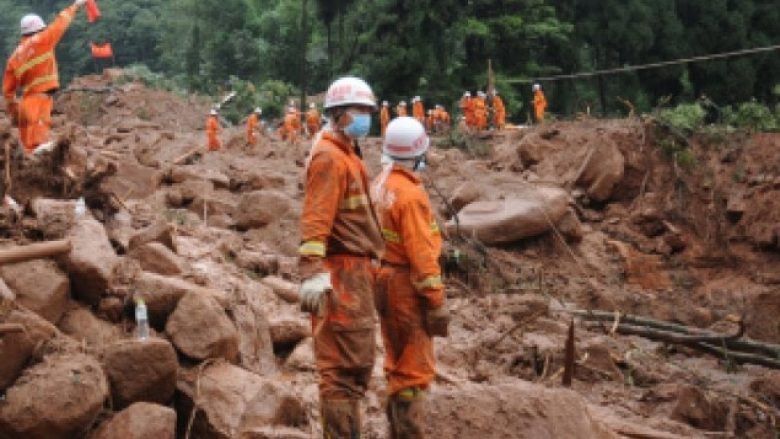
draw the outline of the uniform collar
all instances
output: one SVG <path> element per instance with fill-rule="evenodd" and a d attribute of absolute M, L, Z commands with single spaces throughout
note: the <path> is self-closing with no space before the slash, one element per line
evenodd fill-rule
<path fill-rule="evenodd" d="M 393 172 L 398 173 L 404 176 L 414 183 L 416 184 L 420 184 L 421 180 L 419 176 L 414 172 L 403 166 L 394 163 L 393 168 Z"/>
<path fill-rule="evenodd" d="M 332 131 L 323 131 L 322 136 L 323 140 L 327 140 L 331 142 L 337 146 L 346 153 L 356 153 L 355 149 L 351 142 L 343 135 Z"/>

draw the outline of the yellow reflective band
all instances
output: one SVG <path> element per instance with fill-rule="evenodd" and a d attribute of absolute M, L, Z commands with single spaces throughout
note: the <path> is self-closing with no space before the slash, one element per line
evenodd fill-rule
<path fill-rule="evenodd" d="M 299 247 L 298 252 L 300 255 L 309 256 L 314 256 L 325 257 L 326 253 L 326 247 L 323 243 L 316 241 L 309 241 L 304 243 Z"/>
<path fill-rule="evenodd" d="M 434 221 L 431 225 L 431 231 L 435 234 L 439 234 L 441 231 L 439 225 Z"/>
<path fill-rule="evenodd" d="M 368 204 L 368 197 L 364 194 L 357 195 L 351 196 L 341 201 L 340 205 L 340 209 L 345 210 L 353 210 L 357 208 Z"/>
<path fill-rule="evenodd" d="M 18 80 L 22 75 L 31 69 L 39 65 L 53 57 L 53 52 L 49 51 L 30 60 L 19 67 L 14 71 L 14 74 Z"/>
<path fill-rule="evenodd" d="M 24 87 L 23 91 L 23 95 L 25 93 L 32 88 L 38 85 L 51 81 L 57 81 L 59 77 L 55 74 L 53 75 L 46 75 L 38 78 L 32 81 L 31 83 Z"/>
<path fill-rule="evenodd" d="M 439 288 L 443 286 L 442 277 L 437 275 L 438 276 L 431 276 L 420 282 L 415 284 L 416 288 L 420 290 L 432 288 Z"/>
<path fill-rule="evenodd" d="M 399 234 L 396 232 L 392 230 L 386 229 L 382 229 L 382 234 L 385 240 L 392 243 L 396 243 L 397 244 L 401 242 L 401 238 Z"/>
<path fill-rule="evenodd" d="M 412 401 L 422 396 L 423 396 L 424 392 L 420 389 L 415 387 L 404 389 L 395 394 L 395 398 L 405 401 Z"/>

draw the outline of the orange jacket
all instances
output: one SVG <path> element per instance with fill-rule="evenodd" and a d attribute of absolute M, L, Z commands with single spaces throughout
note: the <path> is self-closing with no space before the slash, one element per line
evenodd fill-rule
<path fill-rule="evenodd" d="M 258 116 L 256 113 L 252 113 L 247 119 L 247 133 L 251 135 L 255 130 L 258 124 L 259 120 Z"/>
<path fill-rule="evenodd" d="M 300 119 L 296 113 L 288 113 L 284 119 L 284 127 L 286 132 L 290 133 L 297 132 L 300 128 Z"/>
<path fill-rule="evenodd" d="M 210 137 L 212 136 L 216 136 L 220 129 L 220 125 L 217 116 L 209 116 L 207 120 L 206 129 L 207 133 Z"/>
<path fill-rule="evenodd" d="M 537 114 L 543 114 L 547 107 L 547 102 L 546 98 L 544 94 L 541 90 L 537 90 L 534 94 L 534 107 Z"/>
<path fill-rule="evenodd" d="M 386 250 L 382 260 L 394 265 L 409 266 L 411 273 L 411 281 L 419 293 L 425 297 L 429 306 L 435 308 L 441 306 L 444 300 L 444 289 L 438 260 L 441 252 L 442 240 L 439 227 L 435 220 L 429 199 L 421 184 L 421 180 L 412 172 L 398 165 L 395 165 L 381 188 L 374 187 L 379 196 L 376 201 L 377 211 L 386 245 Z M 381 176 L 374 182 L 375 186 L 381 184 Z"/>
<path fill-rule="evenodd" d="M 50 25 L 39 33 L 26 37 L 22 37 L 21 42 L 9 58 L 4 75 L 3 94 L 9 107 L 16 106 L 16 98 L 17 88 L 21 88 L 23 97 L 32 94 L 45 93 L 59 88 L 58 70 L 54 50 L 72 21 L 78 8 L 73 5 L 62 11 Z"/>
<path fill-rule="evenodd" d="M 301 235 L 302 243 L 298 251 L 300 258 L 299 267 L 303 279 L 317 273 L 327 271 L 322 259 L 329 255 L 345 254 L 350 255 L 365 256 L 377 259 L 382 255 L 384 245 L 378 221 L 368 193 L 368 179 L 365 167 L 355 148 L 344 136 L 330 131 L 325 131 L 311 150 L 310 161 L 306 171 L 305 192 L 301 220 Z"/>
<path fill-rule="evenodd" d="M 472 99 L 473 103 L 473 110 L 475 117 L 480 118 L 486 117 L 487 112 L 486 103 L 484 98 L 475 98 L 477 99 Z"/>
<path fill-rule="evenodd" d="M 422 121 L 426 118 L 424 106 L 422 101 L 418 101 L 413 104 L 413 117 L 421 121 Z"/>
<path fill-rule="evenodd" d="M 380 111 L 380 122 L 382 127 L 386 126 L 389 123 L 390 119 L 390 113 L 388 107 L 384 106 L 383 106 Z"/>
<path fill-rule="evenodd" d="M 493 98 L 493 102 L 492 102 L 494 110 L 496 114 L 504 114 L 505 116 L 506 109 L 505 111 L 505 106 L 500 96 L 494 96 Z"/>
<path fill-rule="evenodd" d="M 317 109 L 309 109 L 306 114 L 306 119 L 307 127 L 312 128 L 316 128 L 316 131 L 318 131 L 320 126 L 321 116 Z M 313 134 L 315 133 L 310 133 Z"/>

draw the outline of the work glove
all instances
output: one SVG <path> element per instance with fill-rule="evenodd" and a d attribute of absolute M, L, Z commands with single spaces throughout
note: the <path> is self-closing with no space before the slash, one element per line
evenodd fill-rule
<path fill-rule="evenodd" d="M 320 311 L 322 300 L 326 293 L 333 290 L 330 273 L 324 272 L 315 275 L 305 280 L 301 285 L 299 292 L 301 304 L 301 310 L 305 312 L 316 313 Z"/>
<path fill-rule="evenodd" d="M 450 320 L 450 314 L 445 303 L 439 307 L 426 310 L 425 319 L 426 330 L 431 337 L 446 337 L 448 334 L 448 327 Z"/>
<path fill-rule="evenodd" d="M 73 4 L 77 7 L 80 7 L 87 3 L 87 0 L 75 0 Z"/>

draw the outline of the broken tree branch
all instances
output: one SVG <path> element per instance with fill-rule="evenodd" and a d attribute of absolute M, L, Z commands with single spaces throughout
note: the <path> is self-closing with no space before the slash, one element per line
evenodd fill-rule
<path fill-rule="evenodd" d="M 43 258 L 54 256 L 69 252 L 72 248 L 69 240 L 58 240 L 8 248 L 0 250 L 0 265 L 8 264 Z"/>

